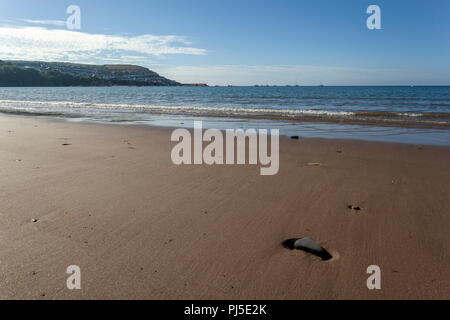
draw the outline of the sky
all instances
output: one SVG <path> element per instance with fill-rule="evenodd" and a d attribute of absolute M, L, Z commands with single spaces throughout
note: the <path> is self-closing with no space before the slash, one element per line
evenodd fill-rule
<path fill-rule="evenodd" d="M 0 60 L 33 60 L 107 64 L 120 63 L 142 65 L 174 80 L 186 83 L 207 83 L 211 85 L 251 85 L 260 84 L 283 85 L 316 85 L 320 83 L 330 85 L 450 85 L 450 0 L 344 0 L 238 0 L 114 0 L 42 0 L 38 1 L 12 0 L 0 0 Z M 371 5 L 378 5 L 381 11 L 381 29 L 369 30 L 366 24 L 368 17 L 367 8 Z M 67 9 L 71 4 L 80 7 L 81 28 L 77 30 L 68 29 L 66 22 L 69 16 Z"/>

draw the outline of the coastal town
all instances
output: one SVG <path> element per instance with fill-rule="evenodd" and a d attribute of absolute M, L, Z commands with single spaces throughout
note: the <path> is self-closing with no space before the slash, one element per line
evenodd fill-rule
<path fill-rule="evenodd" d="M 4 61 L 12 66 L 24 69 L 34 69 L 40 72 L 45 72 L 56 71 L 76 77 L 83 78 L 95 78 L 103 80 L 107 80 L 126 81 L 144 83 L 149 85 L 166 86 L 180 85 L 180 83 L 161 76 L 159 74 L 144 67 L 133 65 L 96 65 L 56 62 L 26 61 Z"/>

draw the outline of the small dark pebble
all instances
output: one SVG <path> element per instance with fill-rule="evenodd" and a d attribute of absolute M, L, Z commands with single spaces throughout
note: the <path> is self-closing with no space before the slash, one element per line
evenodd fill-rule
<path fill-rule="evenodd" d="M 289 138 L 296 140 L 297 140 L 301 137 L 297 136 L 292 136 Z"/>
<path fill-rule="evenodd" d="M 67 143 L 63 143 L 62 146 L 70 146 L 72 144 Z"/>

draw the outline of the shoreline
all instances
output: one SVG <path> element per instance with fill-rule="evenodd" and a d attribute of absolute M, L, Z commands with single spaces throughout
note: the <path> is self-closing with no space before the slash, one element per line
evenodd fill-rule
<path fill-rule="evenodd" d="M 207 112 L 170 111 L 173 106 L 167 106 L 169 111 L 164 112 L 149 109 L 144 112 L 140 111 L 135 112 L 142 116 L 146 115 L 150 116 L 154 115 L 161 116 L 182 116 L 202 118 L 216 118 L 242 120 L 242 119 L 253 120 L 282 121 L 298 123 L 299 122 L 315 122 L 337 124 L 350 124 L 381 127 L 391 127 L 406 128 L 450 130 L 450 114 L 446 114 L 446 118 L 441 114 L 422 114 L 417 116 L 407 115 L 401 115 L 394 112 L 347 111 L 353 115 L 308 115 L 309 110 L 300 115 L 280 114 L 283 110 L 279 111 L 275 109 L 269 113 L 262 113 L 258 114 L 250 109 L 247 112 L 254 114 L 247 114 L 243 111 L 240 113 L 233 113 L 221 112 L 212 108 Z M 67 114 L 59 111 L 48 112 L 11 110 L 1 110 L 0 113 L 5 114 L 31 116 L 53 116 L 69 118 L 82 118 L 88 115 L 76 114 L 71 117 Z M 446 120 L 438 122 L 423 119 L 439 119 Z M 383 117 L 384 112 L 388 117 Z M 110 112 L 114 113 L 114 110 Z"/>
<path fill-rule="evenodd" d="M 332 299 L 450 299 L 450 262 L 449 171 L 450 147 L 431 146 L 328 139 L 280 139 L 280 172 L 275 176 L 259 176 L 259 166 L 174 166 L 170 159 L 170 128 L 143 126 L 120 126 L 47 120 L 30 117 L 0 116 L 1 169 L 0 236 L 0 299 Z M 283 249 L 282 242 L 293 237 L 312 237 L 334 256 L 327 262 L 301 251 Z M 66 290 L 66 267 L 79 264 L 82 273 L 81 290 Z M 380 265 L 382 272 L 382 290 L 367 290 L 368 265 Z M 350 203 L 363 209 L 357 212 L 347 208 Z"/>
<path fill-rule="evenodd" d="M 361 124 L 350 121 L 333 122 L 327 121 L 302 121 L 282 120 L 278 122 L 274 119 L 261 119 L 256 117 L 248 118 L 237 118 L 206 116 L 195 116 L 185 117 L 173 114 L 153 114 L 152 120 L 126 119 L 121 120 L 84 118 L 76 116 L 72 117 L 65 117 L 58 115 L 51 115 L 40 113 L 28 113 L 0 112 L 0 117 L 13 117 L 36 118 L 51 121 L 59 121 L 73 123 L 81 123 L 115 125 L 138 127 L 181 128 L 193 129 L 193 125 L 186 124 L 196 121 L 202 121 L 206 124 L 205 129 L 216 128 L 223 130 L 230 128 L 274 128 L 280 128 L 280 136 L 288 137 L 299 134 L 301 138 L 308 138 L 365 141 L 421 145 L 450 146 L 450 130 L 443 128 L 424 128 L 405 126 L 384 126 L 373 124 Z M 383 132 L 389 129 L 393 132 Z M 346 130 L 351 132 L 345 134 Z"/>

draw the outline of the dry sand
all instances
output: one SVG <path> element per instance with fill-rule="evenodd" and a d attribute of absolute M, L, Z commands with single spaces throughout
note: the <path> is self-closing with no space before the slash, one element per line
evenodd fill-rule
<path fill-rule="evenodd" d="M 171 299 L 450 299 L 450 148 L 337 140 L 281 140 L 280 171 L 277 176 L 259 176 L 259 166 L 174 166 L 170 159 L 170 129 L 70 123 L 33 118 L 1 116 L 0 124 L 0 299 L 106 299 L 110 298 Z M 290 251 L 280 245 L 285 239 L 311 236 L 335 256 L 327 262 L 301 251 Z M 70 265 L 81 266 L 82 290 L 66 289 L 66 268 Z M 366 286 L 368 265 L 381 266 L 382 289 L 369 291 Z M 362 211 L 348 210 L 347 204 L 362 206 Z"/>

